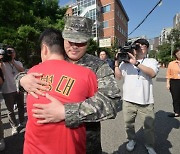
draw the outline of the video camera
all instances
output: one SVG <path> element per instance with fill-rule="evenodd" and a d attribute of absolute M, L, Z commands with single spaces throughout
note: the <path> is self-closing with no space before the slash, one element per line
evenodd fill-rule
<path fill-rule="evenodd" d="M 130 44 L 130 43 L 126 45 L 120 49 L 120 53 L 118 53 L 117 58 L 117 60 L 126 62 L 130 62 L 129 61 L 130 58 L 128 53 L 132 53 L 130 54 L 134 55 L 134 50 L 136 50 L 136 51 L 140 49 L 140 46 L 136 44 Z"/>
<path fill-rule="evenodd" d="M 7 62 L 13 61 L 12 60 L 12 56 L 13 50 L 7 49 L 9 50 L 5 49 L 0 49 L 0 55 L 2 55 L 2 59 L 1 57 L 0 61 Z"/>

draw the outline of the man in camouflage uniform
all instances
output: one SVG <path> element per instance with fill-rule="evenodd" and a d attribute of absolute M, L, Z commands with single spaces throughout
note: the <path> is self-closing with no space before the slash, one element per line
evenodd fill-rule
<path fill-rule="evenodd" d="M 115 80 L 113 71 L 106 62 L 101 60 L 97 57 L 90 55 L 86 53 L 88 42 L 91 36 L 92 21 L 90 19 L 83 17 L 69 16 L 66 21 L 65 26 L 62 34 L 64 39 L 64 45 L 67 56 L 67 60 L 73 63 L 87 67 L 91 69 L 96 73 L 98 81 L 98 91 L 93 97 L 89 98 L 84 101 L 80 103 L 68 104 L 63 105 L 52 97 L 51 103 L 42 105 L 38 104 L 33 105 L 38 108 L 33 110 L 35 118 L 39 118 L 44 119 L 37 122 L 42 123 L 58 122 L 64 120 L 67 127 L 73 128 L 78 127 L 81 123 L 86 122 L 87 136 L 87 153 L 92 154 L 97 154 L 102 153 L 102 150 L 100 142 L 100 121 L 116 117 L 116 106 L 120 99 L 120 90 Z M 27 75 L 24 73 L 18 75 L 16 79 L 18 88 L 20 83 L 26 91 L 27 91 L 36 97 L 39 97 L 35 94 L 39 94 L 43 95 L 40 90 L 45 90 L 44 84 L 46 82 L 35 79 L 35 76 L 41 76 L 41 74 L 34 73 Z"/>

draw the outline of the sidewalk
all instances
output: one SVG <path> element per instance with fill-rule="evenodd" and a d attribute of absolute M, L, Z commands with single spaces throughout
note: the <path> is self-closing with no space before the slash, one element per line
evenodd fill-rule
<path fill-rule="evenodd" d="M 5 104 L 3 98 L 2 100 L 2 95 L 0 94 L 1 111 L 1 115 L 4 129 L 4 135 L 5 139 L 6 147 L 4 151 L 0 152 L 0 154 L 21 154 L 23 153 L 23 149 L 24 135 L 25 129 L 22 129 L 19 134 L 18 134 L 14 136 L 11 135 L 11 127 L 8 120 L 7 112 Z M 17 112 L 17 108 L 15 111 Z"/>

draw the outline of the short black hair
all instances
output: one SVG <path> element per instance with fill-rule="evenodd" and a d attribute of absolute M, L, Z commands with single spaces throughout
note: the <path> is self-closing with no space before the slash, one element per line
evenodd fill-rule
<path fill-rule="evenodd" d="M 51 52 L 55 52 L 61 54 L 65 55 L 63 54 L 65 54 L 64 47 L 64 39 L 63 39 L 61 31 L 58 30 L 53 28 L 48 28 L 44 30 L 41 34 L 39 38 L 40 47 L 44 42 L 51 50 Z"/>
<path fill-rule="evenodd" d="M 5 49 L 6 47 L 6 49 L 11 48 L 15 50 L 15 48 L 11 45 L 6 45 Z"/>
<path fill-rule="evenodd" d="M 135 44 L 138 43 L 144 45 L 148 46 L 146 47 L 149 48 L 149 42 L 145 39 L 142 38 L 137 40 L 133 43 Z"/>
<path fill-rule="evenodd" d="M 180 51 L 180 47 L 179 47 L 175 48 L 175 50 L 173 51 L 173 55 L 176 59 L 177 58 L 176 53 Z"/>

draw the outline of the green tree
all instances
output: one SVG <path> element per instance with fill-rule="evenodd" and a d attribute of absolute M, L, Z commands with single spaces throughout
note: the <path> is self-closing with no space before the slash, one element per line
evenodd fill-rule
<path fill-rule="evenodd" d="M 39 58 L 37 62 L 34 64 L 38 64 L 36 63 L 40 62 L 40 56 L 39 47 L 38 49 L 39 42 L 37 41 L 40 34 L 40 31 L 39 31 L 33 27 L 29 26 L 22 26 L 18 28 L 17 35 L 18 33 L 17 38 L 18 38 L 15 45 L 16 47 L 17 45 L 18 55 L 19 56 L 21 61 L 25 63 L 27 67 L 31 67 L 34 61 L 32 57 L 33 56 L 37 57 L 38 55 L 39 57 Z M 20 56 L 21 54 L 21 58 Z"/>
<path fill-rule="evenodd" d="M 152 50 L 150 51 L 149 52 L 149 58 L 153 58 L 157 59 L 157 51 L 156 50 Z"/>
<path fill-rule="evenodd" d="M 92 39 L 90 39 L 87 50 L 87 53 L 94 55 L 96 55 L 97 56 L 99 49 L 97 42 Z"/>
<path fill-rule="evenodd" d="M 39 62 L 38 43 L 38 38 L 40 34 L 45 28 L 50 27 L 54 27 L 59 29 L 62 30 L 64 26 L 64 22 L 63 18 L 67 8 L 60 8 L 58 5 L 58 0 L 7 0 L 1 0 L 0 3 L 0 43 L 11 45 L 15 47 L 16 48 L 19 59 L 28 67 L 29 67 Z M 36 59 L 33 62 L 32 59 Z"/>
<path fill-rule="evenodd" d="M 159 46 L 158 49 L 157 57 L 159 62 L 162 64 L 164 64 L 166 67 L 171 60 L 172 60 L 171 55 L 171 44 L 167 43 L 163 43 L 165 44 Z"/>
<path fill-rule="evenodd" d="M 168 42 L 161 44 L 163 45 L 158 46 L 158 50 L 157 57 L 160 63 L 164 64 L 165 66 L 169 65 L 167 64 L 175 58 L 173 56 L 171 59 L 171 56 L 173 49 L 179 46 L 180 46 L 180 30 L 178 29 L 172 29 L 170 33 L 167 38 Z"/>
<path fill-rule="evenodd" d="M 174 47 L 174 48 L 180 46 L 180 30 L 178 29 L 172 29 L 170 34 L 168 35 L 168 39 L 169 43 L 173 43 Z"/>

